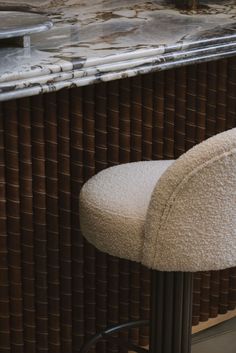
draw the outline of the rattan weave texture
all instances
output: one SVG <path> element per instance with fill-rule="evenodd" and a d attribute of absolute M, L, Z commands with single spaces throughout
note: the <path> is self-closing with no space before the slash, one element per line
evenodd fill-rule
<path fill-rule="evenodd" d="M 82 239 L 79 230 L 78 196 L 81 185 L 95 173 L 108 166 L 132 161 L 175 158 L 202 140 L 219 132 L 236 126 L 236 58 L 208 63 L 111 82 L 3 103 L 0 108 L 0 353 L 77 353 L 83 341 L 96 331 L 116 322 L 149 317 L 149 296 L 150 272 L 138 264 L 118 259 L 99 253 Z M 196 273 L 194 284 L 193 325 L 236 307 L 236 268 L 218 272 Z M 129 335 L 136 343 L 147 344 L 148 329 L 133 329 Z M 98 353 L 108 352 L 116 353 L 117 349 L 108 343 L 100 343 L 97 348 Z"/>

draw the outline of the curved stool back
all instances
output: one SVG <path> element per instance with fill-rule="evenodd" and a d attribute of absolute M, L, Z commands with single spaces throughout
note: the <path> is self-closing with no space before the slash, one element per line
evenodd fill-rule
<path fill-rule="evenodd" d="M 217 135 L 194 147 L 174 162 L 160 178 L 153 192 L 147 215 L 143 248 L 142 263 L 151 268 L 163 271 L 202 271 L 223 269 L 236 266 L 236 128 Z"/>

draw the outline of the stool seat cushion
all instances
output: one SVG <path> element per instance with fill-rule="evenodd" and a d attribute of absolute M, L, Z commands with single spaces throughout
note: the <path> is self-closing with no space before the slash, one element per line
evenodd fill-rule
<path fill-rule="evenodd" d="M 172 160 L 164 161 L 148 161 L 129 163 L 120 165 L 106 169 L 102 171 L 90 179 L 83 187 L 80 194 L 80 219 L 82 232 L 86 239 L 100 250 L 115 256 L 131 260 L 140 262 L 142 253 L 145 219 L 152 193 L 158 180 L 161 176 L 174 161 Z"/>

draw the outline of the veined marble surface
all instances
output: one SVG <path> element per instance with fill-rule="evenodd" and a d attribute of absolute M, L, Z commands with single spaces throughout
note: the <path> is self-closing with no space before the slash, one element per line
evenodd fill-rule
<path fill-rule="evenodd" d="M 83 86 L 102 81 L 107 81 L 199 62 L 214 60 L 236 54 L 236 0 L 204 0 L 204 4 L 198 12 L 177 11 L 168 1 L 157 0 L 24 0 L 0 0 L 0 10 L 15 10 L 30 11 L 47 14 L 54 23 L 54 27 L 48 32 L 32 35 L 32 49 L 0 47 L 0 101 L 43 93 L 58 90 L 65 87 Z"/>

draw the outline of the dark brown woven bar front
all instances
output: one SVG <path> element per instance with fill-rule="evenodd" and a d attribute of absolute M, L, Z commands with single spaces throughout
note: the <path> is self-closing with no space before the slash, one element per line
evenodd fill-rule
<path fill-rule="evenodd" d="M 138 264 L 116 259 L 97 252 L 93 247 L 83 241 L 79 231 L 78 197 L 81 185 L 95 173 L 108 166 L 132 161 L 176 158 L 191 147 L 210 136 L 236 126 L 236 59 L 225 60 L 101 84 L 2 103 L 0 111 L 0 297 L 0 353 L 77 353 L 84 339 L 107 325 L 132 319 L 147 319 L 149 315 L 149 271 Z M 194 286 L 193 325 L 236 307 L 236 268 L 219 272 L 196 273 Z M 130 334 L 131 338 L 142 345 L 147 344 L 148 331 L 133 329 Z M 102 342 L 96 347 L 99 353 L 109 352 L 116 353 L 117 348 Z"/>

